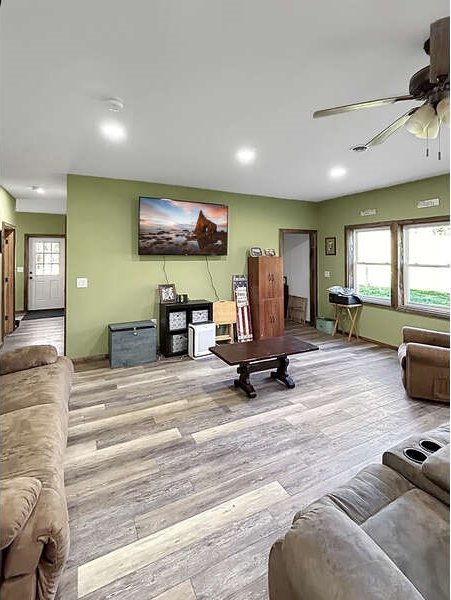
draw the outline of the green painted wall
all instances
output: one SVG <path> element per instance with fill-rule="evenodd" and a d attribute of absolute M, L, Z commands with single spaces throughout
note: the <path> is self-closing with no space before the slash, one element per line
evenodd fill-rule
<path fill-rule="evenodd" d="M 161 257 L 140 257 L 137 253 L 137 219 L 139 195 L 152 195 L 180 199 L 229 204 L 229 253 L 227 257 L 208 258 L 213 277 L 221 299 L 231 298 L 231 275 L 245 272 L 247 251 L 250 246 L 279 248 L 279 228 L 319 229 L 318 267 L 319 311 L 320 316 L 332 316 L 326 289 L 334 284 L 344 284 L 344 225 L 449 214 L 449 176 L 443 176 L 326 201 L 321 203 L 310 203 L 140 182 L 68 175 L 67 186 L 67 251 L 68 255 L 67 306 L 67 352 L 73 358 L 107 354 L 107 324 L 113 322 L 158 317 L 157 285 L 165 281 Z M 410 325 L 447 331 L 450 322 L 441 319 L 412 315 L 375 307 L 365 306 L 360 321 L 361 336 L 394 345 L 400 342 L 402 325 Z M 175 283 L 179 293 L 188 293 L 191 298 L 214 299 L 204 257 L 167 257 L 166 264 L 169 280 Z M 324 238 L 337 236 L 337 257 L 324 256 Z M 418 210 L 416 201 L 439 196 L 441 204 L 438 208 Z M 360 217 L 360 210 L 365 208 L 378 208 L 375 218 Z M 76 289 L 76 277 L 88 277 L 88 289 Z M 324 279 L 324 270 L 331 271 L 331 279 Z"/>
<path fill-rule="evenodd" d="M 302 228 L 317 229 L 317 204 L 149 183 L 68 175 L 67 184 L 67 353 L 72 357 L 83 357 L 107 353 L 107 323 L 157 317 L 157 285 L 165 282 L 161 257 L 140 257 L 137 253 L 138 195 L 153 195 L 178 199 L 229 204 L 229 252 L 227 257 L 208 258 L 212 274 L 221 299 L 231 299 L 231 275 L 245 272 L 247 251 L 250 246 L 271 247 L 279 250 L 279 228 Z M 179 293 L 188 293 L 190 297 L 215 300 L 204 257 L 167 257 L 166 264 L 169 280 L 175 283 Z M 88 289 L 76 289 L 76 277 L 87 277 L 89 281 Z"/>
<path fill-rule="evenodd" d="M 3 222 L 15 225 L 15 209 L 16 201 L 14 197 L 10 194 L 2 187 L 0 185 L 0 228 Z M 1 247 L 0 252 L 1 254 Z"/>
<path fill-rule="evenodd" d="M 16 212 L 15 220 L 16 230 L 16 267 L 24 266 L 25 254 L 24 242 L 25 234 L 33 234 L 52 235 L 65 233 L 65 215 L 41 213 L 28 213 Z M 22 311 L 24 308 L 24 273 L 18 273 L 16 268 L 15 297 L 15 305 L 16 311 Z"/>
<path fill-rule="evenodd" d="M 318 270 L 319 316 L 332 316 L 332 308 L 328 302 L 327 288 L 333 285 L 345 285 L 345 251 L 344 226 L 390 220 L 417 218 L 440 215 L 450 215 L 449 175 L 437 177 L 329 200 L 319 204 L 319 259 Z M 449 330 L 449 321 L 397 312 L 378 307 L 366 306 L 362 311 L 359 330 L 362 336 L 396 346 L 401 342 L 401 328 L 405 325 L 435 329 L 445 331 Z M 337 256 L 325 256 L 324 247 L 325 237 L 337 237 Z M 417 201 L 439 197 L 441 206 L 425 209 L 417 209 Z M 367 208 L 377 208 L 377 215 L 373 217 L 361 217 L 360 211 Z M 323 277 L 327 269 L 331 274 L 330 280 Z"/>

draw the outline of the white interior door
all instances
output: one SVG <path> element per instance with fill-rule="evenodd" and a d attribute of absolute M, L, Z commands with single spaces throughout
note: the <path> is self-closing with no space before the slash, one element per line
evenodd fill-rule
<path fill-rule="evenodd" d="M 44 238 L 29 237 L 29 258 L 28 289 L 28 310 L 34 310 L 55 309 L 64 307 L 65 287 L 65 238 L 42 237 Z"/>

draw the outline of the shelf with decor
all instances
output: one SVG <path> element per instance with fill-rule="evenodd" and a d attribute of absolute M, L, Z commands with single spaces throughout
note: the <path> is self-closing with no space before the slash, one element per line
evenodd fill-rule
<path fill-rule="evenodd" d="M 188 348 L 188 327 L 190 324 L 203 323 L 213 320 L 213 307 L 212 302 L 204 300 L 191 300 L 191 301 L 180 303 L 161 303 L 159 313 L 159 329 L 160 351 L 165 357 L 187 354 Z"/>

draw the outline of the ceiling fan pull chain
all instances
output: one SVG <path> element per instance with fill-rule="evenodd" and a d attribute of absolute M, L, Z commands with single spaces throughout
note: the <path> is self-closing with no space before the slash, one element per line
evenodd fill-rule
<path fill-rule="evenodd" d="M 438 133 L 438 160 L 441 160 L 441 126 Z"/>
<path fill-rule="evenodd" d="M 427 127 L 426 132 L 426 157 L 429 157 L 429 127 Z"/>

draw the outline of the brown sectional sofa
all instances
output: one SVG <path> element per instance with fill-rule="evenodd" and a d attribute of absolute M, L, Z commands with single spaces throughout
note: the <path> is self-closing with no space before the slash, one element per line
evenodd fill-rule
<path fill-rule="evenodd" d="M 63 461 L 67 438 L 68 406 L 73 370 L 72 362 L 67 357 L 59 357 L 52 346 L 32 346 L 0 354 L 0 423 L 1 445 L 0 498 L 0 535 L 2 566 L 0 584 L 0 596 L 2 600 L 50 600 L 54 598 L 60 576 L 66 562 L 69 548 L 69 528 L 64 483 Z"/>
<path fill-rule="evenodd" d="M 449 503 L 450 467 L 449 424 L 425 434 L 411 437 L 383 455 L 383 465 L 374 464 L 364 469 L 347 484 L 320 499 L 295 516 L 291 530 L 272 546 L 269 561 L 269 587 L 271 600 L 449 600 Z M 441 450 L 423 453 L 424 462 L 415 464 L 403 454 L 406 447 L 422 453 L 420 443 L 424 440 L 436 441 Z"/>
<path fill-rule="evenodd" d="M 404 327 L 402 331 L 403 342 L 397 351 L 401 367 L 403 384 L 410 397 L 445 402 L 450 402 L 450 335 L 446 333 L 410 327 Z"/>

